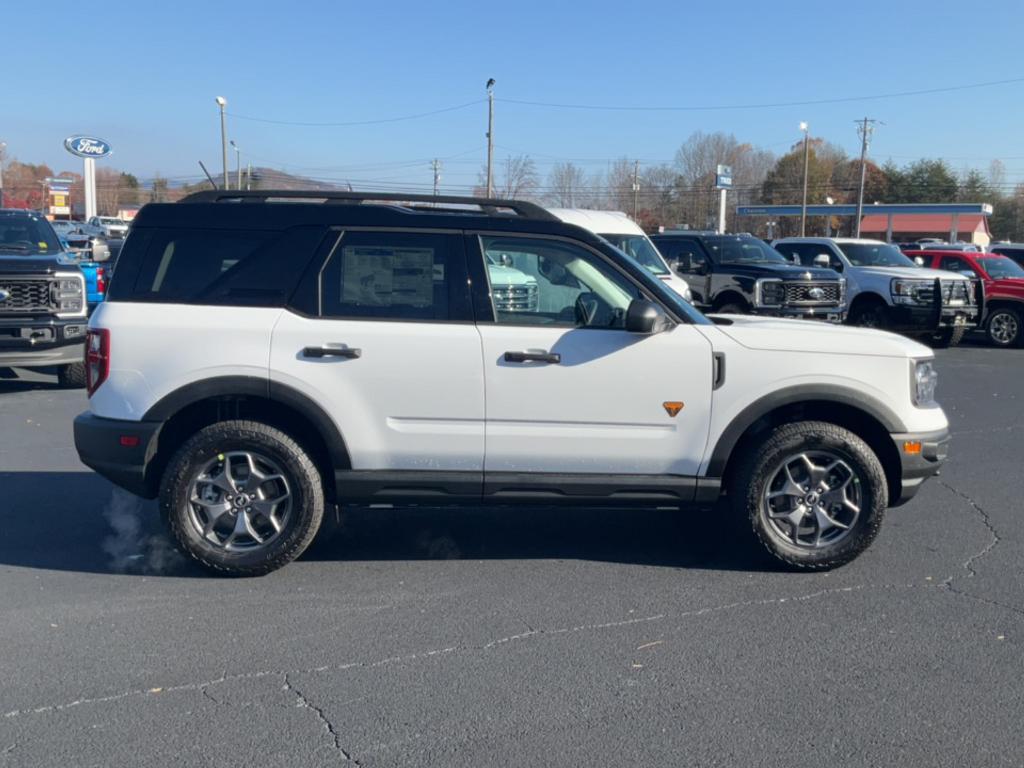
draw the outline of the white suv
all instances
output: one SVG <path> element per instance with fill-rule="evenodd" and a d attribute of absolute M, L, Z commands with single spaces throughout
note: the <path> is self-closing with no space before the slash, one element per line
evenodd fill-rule
<path fill-rule="evenodd" d="M 75 421 L 75 441 L 81 460 L 116 483 L 159 504 L 181 549 L 211 569 L 234 574 L 264 574 L 294 559 L 310 544 L 326 514 L 345 504 L 555 504 L 714 507 L 724 493 L 731 506 L 717 505 L 719 514 L 741 514 L 770 552 L 789 565 L 820 569 L 845 563 L 865 549 L 879 530 L 885 508 L 908 500 L 945 459 L 949 437 L 946 416 L 934 400 L 936 378 L 931 350 L 907 339 L 879 331 L 752 317 L 707 319 L 643 267 L 597 236 L 528 203 L 482 199 L 301 192 L 212 192 L 142 209 L 125 244 L 107 300 L 91 317 L 86 354 L 91 409 Z M 536 283 L 536 302 L 514 308 L 494 299 L 492 266 L 497 262 Z"/>

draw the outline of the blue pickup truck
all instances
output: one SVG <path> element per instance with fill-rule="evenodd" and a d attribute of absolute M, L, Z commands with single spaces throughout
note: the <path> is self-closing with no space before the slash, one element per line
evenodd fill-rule
<path fill-rule="evenodd" d="M 106 267 L 96 259 L 103 259 L 103 252 L 84 254 L 73 251 L 59 237 L 45 217 L 33 211 L 0 209 L 0 367 L 55 367 L 60 385 L 77 388 L 85 384 L 84 347 L 89 313 L 104 298 L 106 291 Z"/>

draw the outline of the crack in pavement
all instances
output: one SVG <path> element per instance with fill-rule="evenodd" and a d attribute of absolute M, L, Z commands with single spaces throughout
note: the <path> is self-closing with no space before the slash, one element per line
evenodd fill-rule
<path fill-rule="evenodd" d="M 490 641 L 481 645 L 454 645 L 441 648 L 388 657 L 371 662 L 358 661 L 293 670 L 264 670 L 246 673 L 224 674 L 217 678 L 201 682 L 132 690 L 104 696 L 76 699 L 69 702 L 20 709 L 7 712 L 0 716 L 5 719 L 34 715 L 58 713 L 75 707 L 116 702 L 131 698 L 140 698 L 178 692 L 199 692 L 212 701 L 218 701 L 206 690 L 214 686 L 241 680 L 256 680 L 272 677 L 284 677 L 286 686 L 311 708 L 322 716 L 322 710 L 313 706 L 291 685 L 289 676 L 344 671 L 352 669 L 374 669 L 388 664 L 403 663 L 460 653 L 491 650 L 517 641 L 548 636 L 567 636 L 574 633 L 626 627 L 663 621 L 669 617 L 664 613 L 601 623 L 584 624 L 552 629 L 536 629 Z M 782 605 L 869 590 L 933 588 L 944 584 L 866 584 L 822 589 L 807 594 L 734 602 L 685 611 L 671 617 L 679 619 L 698 617 L 715 613 L 769 605 Z"/>
<path fill-rule="evenodd" d="M 357 766 L 361 765 L 358 760 L 354 760 L 341 744 L 341 736 L 329 719 L 323 709 L 313 704 L 291 681 L 290 673 L 283 673 L 284 689 L 292 693 L 296 696 L 298 706 L 313 711 L 327 732 L 332 737 L 334 748 L 345 762 L 351 762 Z"/>

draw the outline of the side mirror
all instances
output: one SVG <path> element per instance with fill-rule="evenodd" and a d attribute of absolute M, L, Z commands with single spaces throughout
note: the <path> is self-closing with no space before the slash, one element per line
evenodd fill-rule
<path fill-rule="evenodd" d="M 826 268 L 830 268 L 831 260 L 829 254 L 819 254 L 814 257 L 813 262 L 815 266 Z"/>
<path fill-rule="evenodd" d="M 661 306 L 653 302 L 642 299 L 635 299 L 628 306 L 625 319 L 625 330 L 631 333 L 650 335 L 667 330 L 673 326 L 673 322 L 665 313 Z"/>
<path fill-rule="evenodd" d="M 964 270 L 960 270 L 960 274 L 964 276 L 973 280 L 977 277 L 974 272 L 968 268 Z"/>
<path fill-rule="evenodd" d="M 790 262 L 798 266 L 802 266 L 802 263 L 798 254 L 794 253 L 787 257 Z"/>
<path fill-rule="evenodd" d="M 916 256 L 913 260 L 916 265 L 920 267 L 926 266 L 925 265 L 925 260 L 920 256 Z"/>
<path fill-rule="evenodd" d="M 691 273 L 698 276 L 705 276 L 708 271 L 707 263 L 703 260 L 699 260 L 692 263 Z"/>
<path fill-rule="evenodd" d="M 109 247 L 106 242 L 98 238 L 93 238 L 91 241 L 91 257 L 94 262 L 105 262 L 109 260 L 111 255 Z"/>

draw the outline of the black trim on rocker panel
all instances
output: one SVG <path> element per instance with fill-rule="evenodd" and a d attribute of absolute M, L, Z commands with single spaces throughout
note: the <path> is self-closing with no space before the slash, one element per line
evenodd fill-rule
<path fill-rule="evenodd" d="M 374 470 L 360 470 L 344 469 L 335 471 L 337 497 L 346 503 L 410 503 L 439 504 L 461 502 L 480 503 L 483 484 L 483 473 L 471 471 Z"/>
<path fill-rule="evenodd" d="M 780 407 L 802 402 L 830 402 L 855 408 L 872 416 L 891 433 L 906 432 L 906 427 L 895 413 L 884 404 L 858 391 L 837 386 L 812 384 L 793 386 L 769 394 L 753 403 L 740 412 L 723 432 L 715 446 L 707 472 L 707 477 L 721 477 L 732 452 L 743 433 L 760 418 Z"/>
<path fill-rule="evenodd" d="M 554 504 L 563 503 L 622 504 L 628 505 L 645 504 L 672 506 L 693 503 L 698 479 L 693 477 L 672 475 L 639 475 L 487 472 L 484 481 L 484 500 L 494 502 L 524 503 L 531 502 Z"/>

